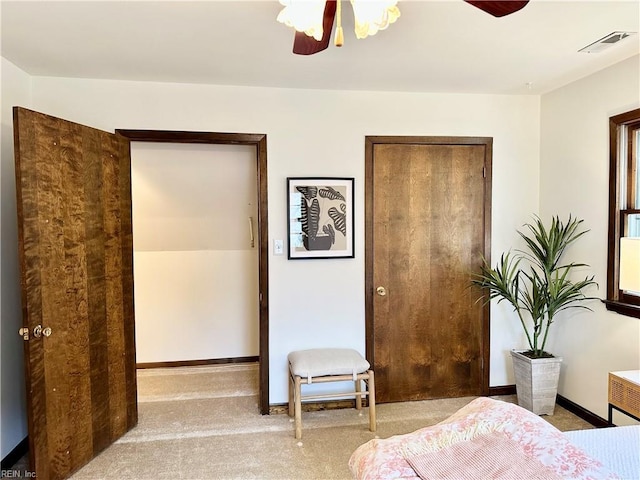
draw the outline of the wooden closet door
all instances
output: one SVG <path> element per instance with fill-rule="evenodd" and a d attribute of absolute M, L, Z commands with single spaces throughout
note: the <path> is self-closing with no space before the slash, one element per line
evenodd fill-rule
<path fill-rule="evenodd" d="M 470 273 L 479 271 L 482 254 L 488 254 L 488 224 L 490 217 L 490 139 L 368 137 L 367 153 L 366 231 L 367 241 L 367 322 L 368 353 L 374 364 L 378 402 L 387 402 L 478 395 L 488 389 L 488 373 L 483 368 L 488 362 L 488 310 L 477 299 L 481 292 L 470 287 Z"/>
<path fill-rule="evenodd" d="M 25 358 L 31 467 L 40 480 L 67 478 L 135 425 L 137 418 L 133 294 L 131 206 L 129 141 L 123 137 L 21 108 L 14 108 L 14 125 L 19 242 L 22 292 Z"/>

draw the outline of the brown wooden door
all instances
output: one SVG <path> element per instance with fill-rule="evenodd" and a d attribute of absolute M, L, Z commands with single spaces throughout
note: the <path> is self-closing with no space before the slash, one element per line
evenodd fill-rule
<path fill-rule="evenodd" d="M 25 358 L 30 456 L 31 466 L 40 480 L 66 478 L 135 425 L 137 419 L 134 330 L 130 172 L 129 141 L 123 137 L 20 108 L 14 108 L 15 152 L 23 315 L 23 326 L 28 329 L 29 338 L 25 343 Z M 46 331 L 38 336 L 38 328 L 51 329 Z"/>
<path fill-rule="evenodd" d="M 378 402 L 387 402 L 478 395 L 488 391 L 488 351 L 488 309 L 476 301 L 481 292 L 470 288 L 470 273 L 479 270 L 482 255 L 489 256 L 491 139 L 458 137 L 366 137 L 366 250 L 367 353 L 374 366 Z"/>

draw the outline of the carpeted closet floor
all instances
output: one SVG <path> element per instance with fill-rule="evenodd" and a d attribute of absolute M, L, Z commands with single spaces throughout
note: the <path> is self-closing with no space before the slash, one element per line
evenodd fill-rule
<path fill-rule="evenodd" d="M 303 413 L 303 440 L 294 439 L 292 422 L 287 415 L 259 415 L 258 410 L 258 364 L 233 365 L 143 370 L 138 371 L 139 425 L 132 430 L 73 476 L 73 480 L 126 479 L 137 480 L 186 479 L 200 480 L 217 479 L 351 479 L 347 463 L 352 452 L 360 445 L 377 436 L 381 438 L 412 431 L 442 421 L 475 397 L 377 405 L 378 430 L 375 434 L 368 431 L 368 417 L 366 409 L 360 414 L 354 409 L 335 410 Z M 560 407 L 556 407 L 555 415 L 545 418 L 563 431 L 594 427 Z M 515 401 L 515 397 L 498 397 L 508 401 Z"/>

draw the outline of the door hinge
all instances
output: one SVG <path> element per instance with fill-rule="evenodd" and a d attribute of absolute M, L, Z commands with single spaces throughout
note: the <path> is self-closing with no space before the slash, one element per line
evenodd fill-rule
<path fill-rule="evenodd" d="M 483 178 L 486 178 L 486 167 L 483 166 L 483 172 L 482 172 L 483 174 Z"/>
<path fill-rule="evenodd" d="M 20 328 L 18 333 L 22 336 L 24 341 L 28 341 L 29 339 L 29 328 L 25 327 L 21 328 Z"/>

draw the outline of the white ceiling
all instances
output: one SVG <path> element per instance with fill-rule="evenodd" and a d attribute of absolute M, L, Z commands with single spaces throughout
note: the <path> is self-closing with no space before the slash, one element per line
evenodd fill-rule
<path fill-rule="evenodd" d="M 548 91 L 640 53 L 640 35 L 632 36 L 600 54 L 578 53 L 579 49 L 615 31 L 640 31 L 640 0 L 570 1 L 533 0 L 520 12 L 501 18 L 495 18 L 460 0 L 400 1 L 401 18 L 386 30 L 366 39 L 357 40 L 352 31 L 353 21 L 346 1 L 343 10 L 345 45 L 341 48 L 333 47 L 311 57 L 291 54 L 293 31 L 274 20 L 282 6 L 276 1 L 65 1 L 9 1 L 1 0 L 1 55 L 31 75 L 294 88 L 514 94 L 538 94 Z"/>

